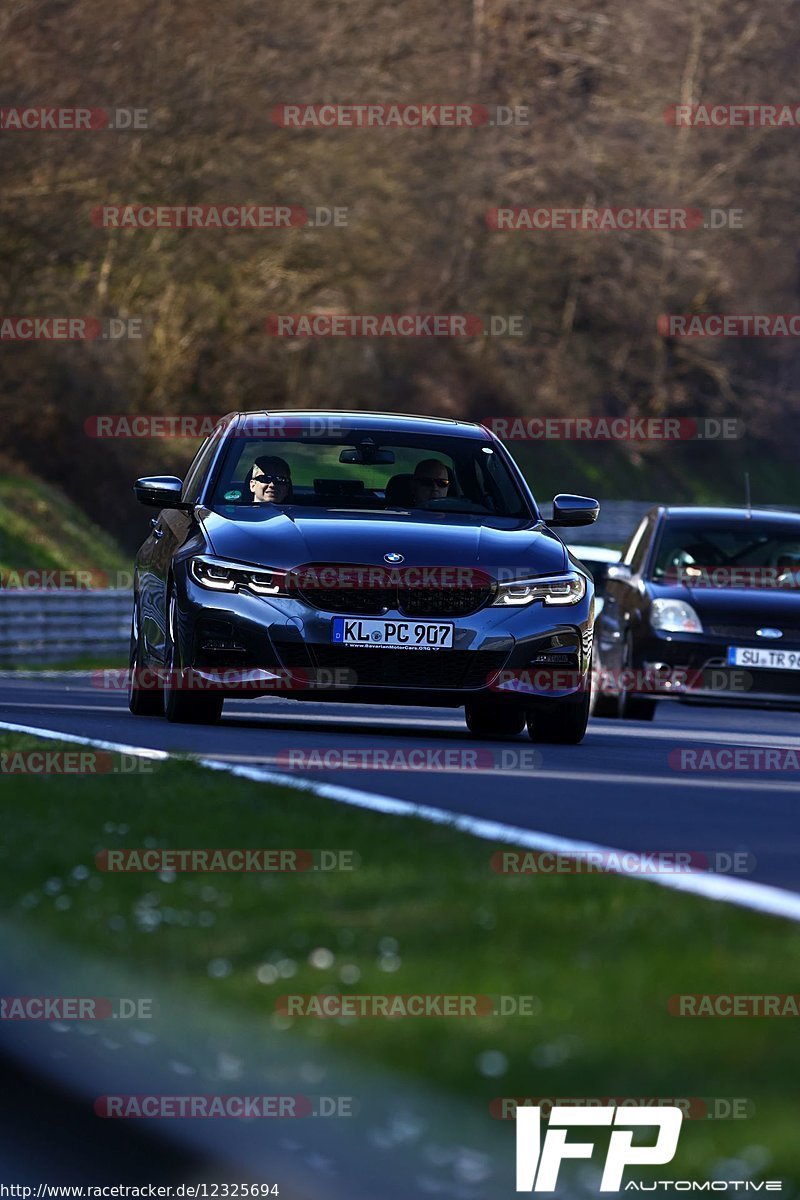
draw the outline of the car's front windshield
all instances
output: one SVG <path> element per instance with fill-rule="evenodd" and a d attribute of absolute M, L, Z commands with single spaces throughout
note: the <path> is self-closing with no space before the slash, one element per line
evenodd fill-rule
<path fill-rule="evenodd" d="M 231 436 L 215 479 L 210 504 L 214 507 L 272 505 L 344 511 L 414 511 L 471 514 L 475 516 L 529 518 L 532 514 L 502 455 L 481 439 L 392 433 L 380 438 L 374 433 L 350 432 L 346 438 L 268 438 L 236 434 Z"/>
<path fill-rule="evenodd" d="M 668 524 L 661 538 L 651 575 L 655 581 L 701 587 L 753 587 L 796 586 L 800 567 L 800 527 L 790 523 L 766 522 L 755 519 L 736 523 Z"/>

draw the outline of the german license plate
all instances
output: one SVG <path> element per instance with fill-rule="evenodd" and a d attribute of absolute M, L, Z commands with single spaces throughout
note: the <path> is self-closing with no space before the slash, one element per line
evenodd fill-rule
<path fill-rule="evenodd" d="M 439 650 L 453 647 L 454 623 L 375 619 L 343 618 L 333 618 L 332 629 L 332 641 L 339 644 L 360 647 L 405 649 L 414 650 Z"/>
<path fill-rule="evenodd" d="M 743 648 L 729 647 L 727 661 L 728 666 L 738 666 L 764 669 L 785 670 L 800 670 L 800 651 L 768 648 Z"/>

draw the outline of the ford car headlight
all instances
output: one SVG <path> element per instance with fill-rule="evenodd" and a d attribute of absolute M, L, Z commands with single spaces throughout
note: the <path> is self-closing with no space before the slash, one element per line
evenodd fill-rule
<path fill-rule="evenodd" d="M 497 594 L 492 605 L 506 607 L 527 605 L 540 600 L 546 606 L 563 606 L 574 605 L 584 598 L 586 591 L 586 578 L 577 572 L 570 572 L 546 578 L 521 579 L 510 583 L 499 583 Z"/>
<path fill-rule="evenodd" d="M 201 586 L 210 590 L 226 592 L 245 590 L 261 595 L 277 596 L 287 594 L 285 588 L 285 572 L 266 568 L 249 566 L 203 555 L 190 559 L 189 570 L 193 580 Z"/>
<path fill-rule="evenodd" d="M 703 627 L 699 617 L 694 608 L 686 601 L 674 599 L 655 599 L 652 604 L 650 615 L 650 625 L 655 630 L 670 633 L 703 633 Z"/>

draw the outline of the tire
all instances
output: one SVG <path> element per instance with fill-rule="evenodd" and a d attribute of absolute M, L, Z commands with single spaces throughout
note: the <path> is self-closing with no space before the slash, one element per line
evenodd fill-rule
<path fill-rule="evenodd" d="M 650 721 L 654 720 L 657 703 L 654 699 L 647 697 L 631 697 L 629 693 L 621 692 L 617 699 L 618 703 L 618 715 L 620 719 Z"/>
<path fill-rule="evenodd" d="M 650 697 L 633 696 L 627 691 L 621 687 L 616 699 L 617 707 L 617 716 L 621 719 L 653 721 L 657 705 L 657 701 Z M 633 652 L 633 643 L 629 634 L 626 644 L 623 670 L 628 670 L 632 668 Z"/>
<path fill-rule="evenodd" d="M 581 693 L 565 700 L 556 700 L 530 711 L 527 720 L 527 730 L 532 741 L 542 743 L 578 745 L 585 735 L 589 717 L 591 697 L 591 689 L 588 685 Z"/>
<path fill-rule="evenodd" d="M 602 671 L 593 658 L 592 669 L 592 686 L 589 712 L 590 718 L 612 719 L 618 717 L 618 704 L 616 695 L 610 694 L 606 691 L 602 691 L 597 685 L 596 681 L 602 675 Z"/>
<path fill-rule="evenodd" d="M 618 697 L 598 691 L 593 692 L 590 704 L 590 716 L 594 718 L 613 719 L 619 716 Z"/>
<path fill-rule="evenodd" d="M 215 724 L 221 716 L 223 705 L 223 696 L 213 692 L 194 692 L 183 686 L 191 681 L 189 673 L 179 666 L 179 656 L 174 637 L 177 618 L 177 603 L 174 593 L 170 593 L 168 599 L 165 644 L 165 669 L 163 693 L 163 711 L 168 721 L 175 723 L 206 724 Z"/>
<path fill-rule="evenodd" d="M 465 716 L 470 735 L 476 738 L 493 738 L 517 736 L 525 729 L 525 713 L 520 709 L 496 703 L 492 705 L 479 702 L 468 702 L 465 707 Z"/>
<path fill-rule="evenodd" d="M 136 716 L 160 716 L 163 712 L 163 695 L 156 671 L 143 668 L 141 664 L 141 641 L 138 597 L 134 596 L 131 624 L 131 632 L 127 689 L 129 711 Z"/>

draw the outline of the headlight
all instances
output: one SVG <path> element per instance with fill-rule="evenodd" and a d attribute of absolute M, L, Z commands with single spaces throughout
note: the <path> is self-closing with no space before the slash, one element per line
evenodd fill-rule
<path fill-rule="evenodd" d="M 664 599 L 655 599 L 652 605 L 650 615 L 650 623 L 652 628 L 663 632 L 678 633 L 703 633 L 703 626 L 694 608 L 688 603 L 682 600 Z"/>
<path fill-rule="evenodd" d="M 190 559 L 189 568 L 192 578 L 200 585 L 211 590 L 230 592 L 244 589 L 259 595 L 285 595 L 285 572 L 248 566 L 244 564 L 234 563 L 208 556 L 198 556 Z"/>
<path fill-rule="evenodd" d="M 524 579 L 509 583 L 501 583 L 498 587 L 498 591 L 492 606 L 523 606 L 539 600 L 549 606 L 564 606 L 577 604 L 586 595 L 586 577 L 576 572 L 569 573 L 548 578 Z"/>

